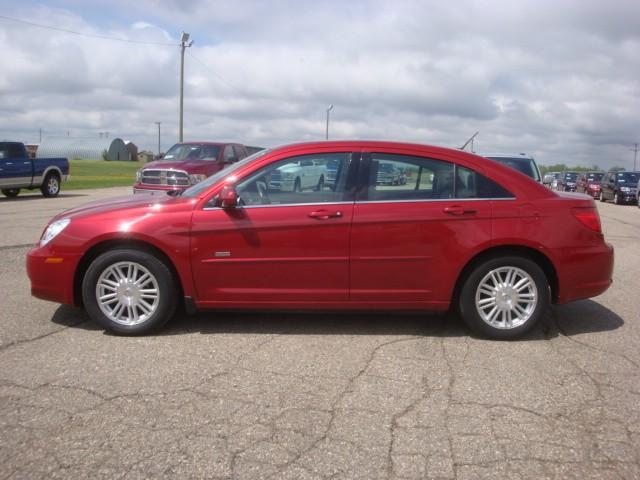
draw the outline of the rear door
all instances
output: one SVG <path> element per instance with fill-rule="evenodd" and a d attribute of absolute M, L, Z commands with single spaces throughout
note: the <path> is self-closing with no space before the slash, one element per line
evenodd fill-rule
<path fill-rule="evenodd" d="M 352 302 L 373 306 L 384 305 L 400 308 L 445 308 L 449 303 L 453 286 L 461 268 L 480 246 L 488 244 L 491 239 L 491 195 L 482 191 L 486 189 L 486 178 L 473 171 L 440 159 L 383 152 L 374 152 L 367 156 L 360 179 L 362 186 L 356 199 L 351 239 L 351 281 L 350 298 Z M 379 175 L 380 166 L 389 163 L 404 173 L 404 181 L 392 186 L 383 180 L 384 175 Z"/>
<path fill-rule="evenodd" d="M 23 187 L 30 187 L 32 180 L 32 162 L 25 154 L 24 147 L 17 143 L 7 142 L 0 145 L 0 186 Z"/>

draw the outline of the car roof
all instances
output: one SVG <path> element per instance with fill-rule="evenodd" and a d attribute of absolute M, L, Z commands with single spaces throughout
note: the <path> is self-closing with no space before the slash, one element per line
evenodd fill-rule
<path fill-rule="evenodd" d="M 501 158 L 517 158 L 533 160 L 533 157 L 524 153 L 482 153 L 484 154 L 479 154 L 484 157 Z"/>

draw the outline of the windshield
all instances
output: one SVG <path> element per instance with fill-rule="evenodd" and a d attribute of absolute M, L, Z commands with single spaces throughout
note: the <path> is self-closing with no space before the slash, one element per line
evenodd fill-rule
<path fill-rule="evenodd" d="M 202 160 L 215 161 L 218 157 L 220 150 L 220 146 L 214 145 L 190 144 L 176 144 L 170 149 L 160 161 L 198 160 Z"/>
<path fill-rule="evenodd" d="M 575 182 L 578 174 L 575 172 L 566 172 L 564 175 L 565 180 Z"/>
<path fill-rule="evenodd" d="M 587 181 L 590 182 L 594 183 L 598 183 L 601 181 L 604 174 L 602 173 L 589 173 L 587 176 Z"/>
<path fill-rule="evenodd" d="M 271 150 L 262 150 L 244 158 L 244 159 L 233 164 L 229 167 L 222 170 L 182 192 L 181 196 L 186 197 L 195 197 L 217 182 L 229 176 L 239 169 L 268 153 Z"/>
<path fill-rule="evenodd" d="M 617 174 L 618 182 L 619 183 L 630 183 L 637 184 L 640 173 L 636 172 L 620 172 Z"/>
<path fill-rule="evenodd" d="M 535 163 L 533 159 L 528 158 L 508 157 L 486 157 L 508 166 L 532 178 L 537 181 L 540 181 L 539 173 Z"/>

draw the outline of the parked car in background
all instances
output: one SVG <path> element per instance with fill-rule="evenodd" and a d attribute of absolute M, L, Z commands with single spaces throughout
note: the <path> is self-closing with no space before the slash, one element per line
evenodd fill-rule
<path fill-rule="evenodd" d="M 59 194 L 61 183 L 68 181 L 70 170 L 68 158 L 30 158 L 24 144 L 20 142 L 12 142 L 2 141 L 0 145 L 0 188 L 3 194 L 8 197 L 15 197 L 19 194 L 21 189 L 39 189 L 44 197 L 54 197 Z"/>
<path fill-rule="evenodd" d="M 318 191 L 322 191 L 324 187 L 327 176 L 326 159 L 322 158 L 314 158 L 308 157 L 295 162 L 290 162 L 278 167 L 273 170 L 265 183 L 269 190 L 277 191 L 300 192 L 304 190 L 311 189 Z"/>
<path fill-rule="evenodd" d="M 201 309 L 301 310 L 458 311 L 472 330 L 490 338 L 512 338 L 522 335 L 536 324 L 551 303 L 564 303 L 601 294 L 612 284 L 613 248 L 605 242 L 594 200 L 585 196 L 554 192 L 501 164 L 458 150 L 404 143 L 360 141 L 325 141 L 291 145 L 259 152 L 185 190 L 180 196 L 131 197 L 94 203 L 58 214 L 47 226 L 38 245 L 28 253 L 27 266 L 33 295 L 47 300 L 84 306 L 91 318 L 110 331 L 128 335 L 144 334 L 164 325 L 182 303 L 189 312 Z M 334 188 L 308 188 L 299 192 L 266 188 L 275 173 L 297 168 L 309 159 L 316 164 L 339 163 Z M 405 185 L 381 186 L 376 179 L 384 163 L 411 173 Z"/>
<path fill-rule="evenodd" d="M 638 181 L 640 178 L 640 172 L 618 171 L 608 171 L 601 182 L 600 199 L 603 202 L 611 200 L 616 204 L 638 202 Z"/>
<path fill-rule="evenodd" d="M 595 198 L 599 198 L 600 195 L 601 181 L 604 175 L 604 172 L 584 172 L 579 174 L 578 177 L 576 187 L 576 191 L 580 193 L 584 193 L 589 195 Z"/>
<path fill-rule="evenodd" d="M 382 162 L 379 166 L 377 174 L 377 181 L 376 179 L 378 185 L 405 185 L 407 182 L 406 176 L 403 169 L 399 168 L 395 164 L 387 162 Z"/>
<path fill-rule="evenodd" d="M 133 187 L 134 193 L 156 193 L 179 192 L 203 180 L 213 174 L 244 158 L 248 155 L 244 145 L 232 143 L 202 142 L 185 142 L 174 145 L 160 160 L 148 163 L 137 172 L 136 181 Z"/>
<path fill-rule="evenodd" d="M 539 169 L 533 157 L 523 153 L 517 154 L 511 154 L 494 153 L 482 155 L 485 157 L 508 166 L 528 176 L 538 182 L 542 183 L 542 181 Z"/>
<path fill-rule="evenodd" d="M 577 183 L 578 172 L 570 171 L 560 173 L 560 177 L 556 183 L 556 190 L 570 192 L 575 192 Z"/>

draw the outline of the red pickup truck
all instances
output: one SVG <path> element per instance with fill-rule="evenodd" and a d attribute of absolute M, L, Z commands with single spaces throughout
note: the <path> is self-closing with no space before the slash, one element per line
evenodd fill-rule
<path fill-rule="evenodd" d="M 134 193 L 165 193 L 173 191 L 179 192 L 199 182 L 237 161 L 249 155 L 245 145 L 231 143 L 203 142 L 185 142 L 174 145 L 161 159 L 147 164 L 137 172 L 136 181 L 133 187 Z"/>

